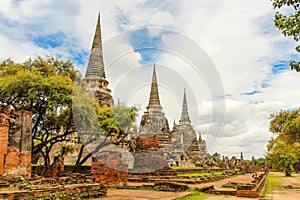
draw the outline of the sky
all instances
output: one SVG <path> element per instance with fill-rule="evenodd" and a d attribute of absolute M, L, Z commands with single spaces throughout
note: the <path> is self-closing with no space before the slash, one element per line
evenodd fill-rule
<path fill-rule="evenodd" d="M 188 105 L 193 127 L 207 141 L 207 148 L 210 153 L 218 152 L 222 155 L 239 156 L 242 151 L 245 158 L 260 157 L 266 154 L 266 146 L 272 135 L 268 130 L 270 113 L 299 108 L 300 96 L 297 91 L 300 85 L 299 74 L 290 70 L 288 64 L 291 59 L 299 59 L 294 50 L 296 43 L 290 38 L 286 38 L 273 25 L 274 10 L 269 0 L 191 0 L 187 1 L 171 0 L 64 0 L 0 0 L 0 61 L 10 58 L 20 63 L 31 57 L 51 55 L 64 60 L 72 60 L 76 68 L 84 74 L 87 66 L 98 14 L 101 13 L 101 22 L 104 60 L 106 75 L 113 97 L 129 105 L 137 105 L 140 109 L 139 121 L 148 103 L 153 64 L 156 63 L 161 104 L 172 128 L 173 120 L 179 122 L 184 87 L 186 88 Z"/>

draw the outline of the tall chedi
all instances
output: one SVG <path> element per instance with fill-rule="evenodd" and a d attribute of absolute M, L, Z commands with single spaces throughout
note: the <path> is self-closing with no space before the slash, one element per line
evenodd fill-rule
<path fill-rule="evenodd" d="M 110 96 L 111 90 L 107 88 L 107 87 L 109 83 L 106 79 L 105 75 L 105 71 L 103 61 L 103 56 L 102 45 L 101 32 L 100 17 L 100 13 L 99 13 L 93 42 L 91 50 L 91 52 L 85 76 L 85 80 L 87 85 L 87 91 L 95 94 L 95 96 L 98 100 L 101 106 L 107 106 L 109 107 L 113 105 L 113 99 L 111 95 Z"/>
<path fill-rule="evenodd" d="M 163 147 L 169 144 L 170 142 L 170 134 L 168 121 L 164 114 L 162 110 L 162 107 L 160 103 L 157 80 L 155 63 L 154 65 L 152 79 L 151 88 L 148 106 L 147 106 L 143 116 L 142 117 L 140 125 L 140 129 L 139 131 L 141 136 L 153 136 L 153 135 L 157 136 L 159 143 L 159 147 Z"/>
<path fill-rule="evenodd" d="M 175 124 L 176 129 L 173 129 L 172 133 L 173 137 L 174 151 L 178 158 L 178 154 L 181 153 L 181 157 L 178 161 L 178 165 L 181 166 L 200 166 L 201 160 L 200 162 L 200 158 L 206 155 L 206 144 L 204 140 L 202 140 L 201 135 L 197 140 L 197 136 L 195 131 L 191 125 L 191 121 L 189 116 L 187 102 L 186 91 L 184 88 L 184 93 L 183 100 L 181 116 L 178 125 Z"/>
<path fill-rule="evenodd" d="M 175 138 L 179 139 L 180 144 L 182 144 L 184 149 L 186 149 L 196 137 L 196 133 L 192 126 L 191 125 L 191 121 L 189 116 L 187 102 L 186 91 L 184 88 L 184 93 L 183 100 L 181 116 L 179 122 L 179 123 L 176 128 L 176 131 L 173 132 L 173 134 L 175 137 Z"/>

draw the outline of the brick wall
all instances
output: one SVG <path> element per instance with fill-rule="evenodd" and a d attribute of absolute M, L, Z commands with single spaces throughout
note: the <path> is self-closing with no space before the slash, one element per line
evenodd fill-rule
<path fill-rule="evenodd" d="M 138 153 L 134 155 L 135 162 L 134 163 L 134 168 L 132 171 L 135 173 L 142 173 L 154 171 L 161 169 L 168 166 L 166 159 L 166 158 L 163 154 L 163 152 L 157 151 L 156 152 L 144 153 Z"/>
<path fill-rule="evenodd" d="M 112 152 L 108 151 L 106 152 L 100 152 L 93 157 L 92 162 L 91 172 L 93 177 L 97 183 L 98 183 L 110 186 L 117 186 L 121 184 L 125 184 L 128 180 L 128 166 L 122 162 L 121 157 L 122 159 L 122 157 L 121 153 L 117 152 Z"/>
<path fill-rule="evenodd" d="M 257 182 L 256 181 L 254 188 L 253 186 L 248 188 L 246 187 L 248 186 L 239 186 L 237 189 L 236 196 L 239 197 L 246 197 L 251 198 L 258 197 L 262 197 L 264 192 L 267 180 L 268 174 L 269 173 L 265 173 L 260 175 Z"/>
<path fill-rule="evenodd" d="M 9 126 L 10 108 L 9 106 L 0 105 L 0 175 L 3 175 L 4 173 L 4 167 L 7 153 L 8 141 Z"/>
<path fill-rule="evenodd" d="M 159 148 L 159 144 L 158 139 L 156 136 L 151 136 L 153 137 L 141 137 L 137 138 L 136 143 L 136 147 L 138 151 L 144 150 L 147 151 L 154 151 L 158 149 Z"/>
<path fill-rule="evenodd" d="M 54 161 L 50 167 L 46 172 L 44 175 L 46 177 L 57 177 L 62 176 L 62 175 L 64 172 L 64 157 L 61 155 L 59 155 L 54 157 Z"/>

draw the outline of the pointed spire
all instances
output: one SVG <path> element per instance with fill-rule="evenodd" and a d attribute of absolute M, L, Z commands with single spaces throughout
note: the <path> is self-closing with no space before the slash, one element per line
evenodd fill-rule
<path fill-rule="evenodd" d="M 187 102 L 186 95 L 186 90 L 184 87 L 184 95 L 183 100 L 182 111 L 179 123 L 179 125 L 190 125 L 190 120 L 188 112 Z"/>
<path fill-rule="evenodd" d="M 202 136 L 200 132 L 199 131 L 199 135 L 198 133 L 199 137 L 198 141 L 202 142 L 200 141 L 202 141 Z"/>
<path fill-rule="evenodd" d="M 173 131 L 177 129 L 177 125 L 175 121 L 175 120 L 174 118 L 173 127 Z"/>
<path fill-rule="evenodd" d="M 88 66 L 86 72 L 85 79 L 93 82 L 98 81 L 102 78 L 106 79 L 105 78 L 105 74 L 103 62 L 102 43 L 101 34 L 100 15 L 100 13 L 99 12 L 94 38 L 93 43 L 89 60 Z"/>
<path fill-rule="evenodd" d="M 99 12 L 98 17 L 96 28 L 92 47 L 93 50 L 96 46 L 101 45 L 102 41 L 101 36 L 101 29 L 100 18 L 100 14 Z"/>
<path fill-rule="evenodd" d="M 152 79 L 151 89 L 149 101 L 148 107 L 155 105 L 156 106 L 160 106 L 160 102 L 159 97 L 157 81 L 156 72 L 155 63 L 154 63 Z"/>

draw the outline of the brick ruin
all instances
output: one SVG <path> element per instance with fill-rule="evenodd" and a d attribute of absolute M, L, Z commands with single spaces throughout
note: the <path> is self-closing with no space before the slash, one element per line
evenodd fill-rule
<path fill-rule="evenodd" d="M 0 105 L 0 175 L 6 176 L 8 175 L 21 176 L 25 178 L 30 178 L 31 174 L 31 166 L 32 132 L 31 126 L 32 124 L 32 112 L 22 110 L 20 111 L 11 110 L 10 106 L 4 105 Z"/>
<path fill-rule="evenodd" d="M 158 139 L 155 134 L 154 136 L 144 137 L 138 137 L 136 141 L 136 150 L 137 152 L 142 151 L 155 151 L 159 149 L 159 143 Z"/>
<path fill-rule="evenodd" d="M 44 177 L 58 177 L 62 176 L 62 175 L 64 172 L 64 157 L 61 155 L 59 155 L 54 157 L 54 160 L 49 169 L 45 172 Z"/>
<path fill-rule="evenodd" d="M 93 156 L 92 162 L 91 173 L 96 182 L 104 185 L 111 186 L 115 186 L 124 185 L 128 180 L 128 166 L 122 162 L 122 157 L 121 153 L 117 152 L 109 151 L 106 152 L 104 151 L 98 153 Z"/>

